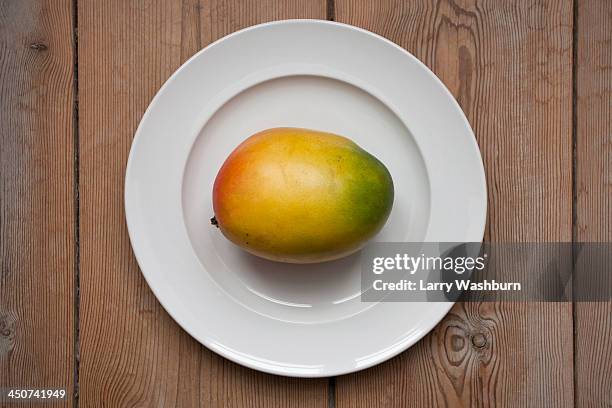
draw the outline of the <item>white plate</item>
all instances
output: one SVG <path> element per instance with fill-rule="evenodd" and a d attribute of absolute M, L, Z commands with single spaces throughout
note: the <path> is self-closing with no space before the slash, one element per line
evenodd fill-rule
<path fill-rule="evenodd" d="M 486 211 L 486 187 L 481 157 L 471 129 L 460 108 L 443 84 L 416 58 L 384 38 L 352 26 L 317 20 L 289 20 L 255 26 L 225 37 L 196 54 L 172 75 L 150 104 L 136 132 L 127 167 L 125 191 L 126 218 L 133 249 L 148 284 L 169 314 L 193 337 L 212 350 L 237 363 L 266 372 L 290 376 L 315 377 L 343 374 L 375 365 L 408 348 L 430 331 L 448 311 L 452 303 L 361 303 L 359 255 L 319 265 L 293 265 L 272 263 L 250 256 L 228 242 L 208 221 L 212 214 L 211 189 L 216 172 L 232 149 L 248 136 L 262 129 L 284 126 L 309 128 L 347 135 L 386 164 L 394 180 L 396 195 L 392 215 L 376 241 L 440 241 L 469 242 L 482 240 Z"/>

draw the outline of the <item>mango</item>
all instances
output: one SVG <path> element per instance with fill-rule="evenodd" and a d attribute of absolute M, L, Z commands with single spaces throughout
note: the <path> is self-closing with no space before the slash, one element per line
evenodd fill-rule
<path fill-rule="evenodd" d="M 269 260 L 293 263 L 308 263 L 328 261 L 348 255 L 358 250 L 383 227 L 392 209 L 394 194 L 393 182 L 390 173 L 380 161 L 347 138 L 334 134 L 299 128 L 274 128 L 254 134 L 239 145 L 227 158 L 217 174 L 213 188 L 213 200 L 214 216 L 211 220 L 230 241 L 252 254 Z"/>

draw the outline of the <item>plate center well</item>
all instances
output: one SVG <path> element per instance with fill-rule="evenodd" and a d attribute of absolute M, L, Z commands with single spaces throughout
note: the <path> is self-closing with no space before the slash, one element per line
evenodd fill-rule
<path fill-rule="evenodd" d="M 299 75 L 273 79 L 257 84 L 236 95 L 220 107 L 201 129 L 186 164 L 182 192 L 184 219 L 192 246 L 205 270 L 223 291 L 245 307 L 272 318 L 295 323 L 317 323 L 333 321 L 357 314 L 371 305 L 360 301 L 360 253 L 339 260 L 320 264 L 294 265 L 266 261 L 246 253 L 224 238 L 219 230 L 210 225 L 209 219 L 213 216 L 212 201 L 212 188 L 215 177 L 224 160 L 239 143 L 256 132 L 273 127 L 299 127 L 335 133 L 348 137 L 382 161 L 390 171 L 394 181 L 395 199 L 392 215 L 375 241 L 422 241 L 429 221 L 430 188 L 423 159 L 411 133 L 401 120 L 382 102 L 360 88 L 339 80 L 318 76 Z"/>

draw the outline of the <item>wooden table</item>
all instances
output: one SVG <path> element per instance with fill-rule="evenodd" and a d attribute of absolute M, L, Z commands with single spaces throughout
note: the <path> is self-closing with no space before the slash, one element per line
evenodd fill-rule
<path fill-rule="evenodd" d="M 300 18 L 330 19 L 363 27 L 399 43 L 429 66 L 455 95 L 473 127 L 483 155 L 489 189 L 487 241 L 612 241 L 612 0 L 424 0 L 420 1 L 362 0 L 0 0 L 0 135 L 1 139 L 0 266 L 0 386 L 63 387 L 69 391 L 67 406 L 220 407 L 409 407 L 449 406 L 612 407 L 612 303 L 509 303 L 457 304 L 432 333 L 400 356 L 364 372 L 327 379 L 292 379 L 263 374 L 237 365 L 214 354 L 192 339 L 165 313 L 145 283 L 132 254 L 124 221 L 123 188 L 126 160 L 135 129 L 152 96 L 175 69 L 206 44 L 243 27 L 275 19 Z"/>

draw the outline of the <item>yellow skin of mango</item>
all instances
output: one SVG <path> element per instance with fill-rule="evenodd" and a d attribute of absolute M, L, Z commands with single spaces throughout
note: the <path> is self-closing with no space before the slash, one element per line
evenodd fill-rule
<path fill-rule="evenodd" d="M 340 258 L 358 250 L 383 227 L 392 208 L 394 195 L 393 183 L 390 173 L 381 162 L 347 138 L 330 133 L 298 128 L 275 128 L 260 132 L 248 138 L 233 151 L 223 164 L 216 178 L 213 189 L 214 222 L 230 241 L 254 255 L 276 261 L 295 263 L 309 263 L 326 261 Z"/>

